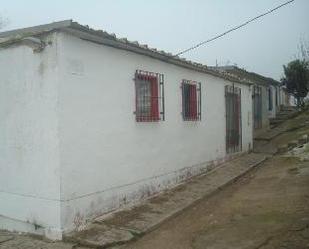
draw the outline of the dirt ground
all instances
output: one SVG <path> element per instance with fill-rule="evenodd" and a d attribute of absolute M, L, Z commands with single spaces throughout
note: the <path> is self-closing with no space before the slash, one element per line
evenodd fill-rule
<path fill-rule="evenodd" d="M 234 184 L 224 189 L 210 198 L 206 199 L 164 224 L 156 230 L 146 235 L 137 241 L 118 248 L 125 249 L 191 249 L 237 249 L 266 249 L 277 248 L 302 249 L 309 248 L 309 162 L 302 162 L 295 158 L 290 158 L 275 156 L 258 168 L 239 180 Z"/>

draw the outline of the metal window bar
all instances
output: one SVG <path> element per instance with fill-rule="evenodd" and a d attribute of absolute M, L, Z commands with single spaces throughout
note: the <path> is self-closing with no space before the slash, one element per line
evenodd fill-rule
<path fill-rule="evenodd" d="M 181 84 L 182 98 L 182 116 L 184 121 L 200 121 L 201 119 L 201 83 L 199 82 L 184 79 Z"/>
<path fill-rule="evenodd" d="M 253 100 L 253 107 L 254 127 L 255 129 L 259 129 L 262 128 L 262 88 L 258 86 L 254 86 L 253 89 L 253 96 L 252 94 Z"/>
<path fill-rule="evenodd" d="M 268 106 L 269 107 L 268 110 L 271 111 L 273 110 L 273 92 L 271 88 L 269 88 L 268 91 L 268 98 L 269 96 L 268 101 L 269 101 Z"/>
<path fill-rule="evenodd" d="M 160 103 L 160 112 L 161 120 L 164 121 L 165 121 L 165 99 L 164 95 L 165 97 L 164 90 L 164 76 L 163 74 L 159 74 L 160 93 L 161 100 Z"/>
<path fill-rule="evenodd" d="M 136 121 L 139 122 L 156 122 L 165 119 L 164 102 L 164 78 L 163 74 L 155 73 L 142 70 L 136 70 L 134 79 L 135 83 L 135 103 L 136 107 L 135 111 Z"/>
<path fill-rule="evenodd" d="M 239 115 L 238 120 L 239 118 L 239 146 L 238 150 L 241 151 L 242 151 L 242 112 L 241 105 L 242 107 L 241 102 L 241 88 L 238 88 L 238 111 L 237 111 Z"/>
<path fill-rule="evenodd" d="M 227 153 L 234 153 L 242 150 L 242 127 L 241 122 L 242 124 L 241 109 L 241 89 L 236 87 L 232 86 L 226 86 L 225 88 L 226 108 L 226 149 Z"/>

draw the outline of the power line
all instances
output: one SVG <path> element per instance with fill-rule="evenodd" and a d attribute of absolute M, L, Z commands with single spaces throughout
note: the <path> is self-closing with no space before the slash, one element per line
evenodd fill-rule
<path fill-rule="evenodd" d="M 213 41 L 221 37 L 225 36 L 225 35 L 243 27 L 258 19 L 271 13 L 279 9 L 280 8 L 285 6 L 295 1 L 296 0 L 290 0 L 270 10 L 247 21 L 235 27 L 230 29 L 225 32 L 218 35 L 212 38 L 202 42 L 189 48 L 178 53 L 174 56 L 178 56 L 183 54 L 187 52 L 197 48 L 205 44 Z"/>

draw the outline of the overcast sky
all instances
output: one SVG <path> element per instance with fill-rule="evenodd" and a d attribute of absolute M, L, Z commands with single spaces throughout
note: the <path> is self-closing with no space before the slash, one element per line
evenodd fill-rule
<path fill-rule="evenodd" d="M 41 0 L 0 0 L 0 15 L 8 18 L 9 22 L 5 30 L 37 25 L 66 19 L 70 19 L 97 29 L 102 29 L 115 34 L 120 37 L 126 37 L 130 40 L 135 40 L 169 52 L 176 53 L 197 43 L 208 39 L 224 31 L 272 8 L 286 1 L 286 0 L 166 0 L 66 0 L 52 0 L 47 1 Z M 247 26 L 205 46 L 185 54 L 186 58 L 209 65 L 215 65 L 216 61 L 219 65 L 236 64 L 240 67 L 277 79 L 282 76 L 282 65 L 295 58 L 298 52 L 298 45 L 301 38 L 309 41 L 309 0 L 296 0 L 293 3 Z"/>

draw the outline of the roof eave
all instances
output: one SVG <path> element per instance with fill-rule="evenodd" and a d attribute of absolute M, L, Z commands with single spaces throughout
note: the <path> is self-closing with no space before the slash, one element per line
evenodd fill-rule
<path fill-rule="evenodd" d="M 58 31 L 65 32 L 84 40 L 120 49 L 129 51 L 140 54 L 160 60 L 164 62 L 172 64 L 203 73 L 204 73 L 233 82 L 248 85 L 252 85 L 252 83 L 245 80 L 241 80 L 236 77 L 211 69 L 206 66 L 199 63 L 192 62 L 166 52 L 153 49 L 141 45 L 136 42 L 130 42 L 126 39 L 120 39 L 113 35 L 103 31 L 90 29 L 88 26 L 84 26 L 70 20 L 65 20 L 63 21 L 32 27 L 8 31 L 0 33 L 0 47 L 5 47 L 19 42 L 26 37 L 36 37 L 42 34 Z"/>
<path fill-rule="evenodd" d="M 222 78 L 229 81 L 242 84 L 252 85 L 252 83 L 244 81 L 239 80 L 223 74 L 211 69 L 204 65 L 198 63 L 194 63 L 181 58 L 169 55 L 165 53 L 160 52 L 155 49 L 151 49 L 142 47 L 131 42 L 126 42 L 119 39 L 115 38 L 110 35 L 105 35 L 105 32 L 96 31 L 90 30 L 81 25 L 73 22 L 71 26 L 61 28 L 60 30 L 84 40 L 124 50 L 154 58 L 162 61 L 168 63 L 183 67 L 203 73 L 209 74 L 216 77 Z M 103 34 L 100 35 L 99 36 L 98 32 Z"/>

